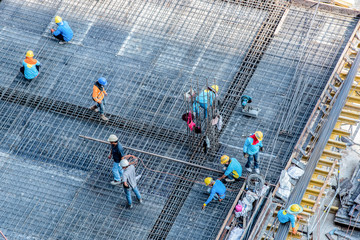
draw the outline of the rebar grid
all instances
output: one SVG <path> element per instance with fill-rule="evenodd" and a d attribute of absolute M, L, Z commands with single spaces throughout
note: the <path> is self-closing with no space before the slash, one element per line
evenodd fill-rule
<path fill-rule="evenodd" d="M 292 87 L 289 83 L 299 57 L 297 53 L 311 16 L 303 9 L 292 7 L 277 35 L 273 36 L 287 4 L 268 1 L 242 1 L 237 3 L 218 1 L 60 1 L 35 1 L 3 0 L 0 4 L 0 40 L 0 50 L 1 130 L 4 137 L 0 140 L 2 151 L 10 155 L 2 155 L 0 163 L 2 188 L 0 229 L 15 240 L 30 235 L 42 239 L 145 239 L 152 230 L 159 228 L 159 235 L 151 238 L 190 239 L 213 239 L 236 195 L 235 191 L 229 191 L 225 200 L 221 204 L 211 203 L 204 212 L 199 209 L 207 197 L 204 187 L 164 174 L 151 172 L 138 165 L 137 172 L 143 174 L 138 186 L 146 201 L 143 206 L 136 205 L 134 210 L 126 210 L 122 189 L 110 186 L 112 160 L 107 160 L 108 148 L 102 144 L 80 140 L 78 134 L 105 139 L 112 133 L 116 133 L 124 145 L 187 161 L 190 160 L 220 170 L 218 158 L 224 153 L 237 157 L 244 166 L 246 160 L 241 158 L 241 149 L 246 136 L 259 129 L 264 132 L 266 152 L 262 156 L 261 168 L 269 181 L 275 182 L 289 155 L 301 129 L 325 84 L 341 46 L 354 25 L 352 18 L 328 14 L 316 20 L 323 27 L 314 27 L 315 42 L 306 51 L 310 58 L 301 67 L 302 79 L 315 75 L 303 97 L 310 100 L 302 105 L 292 135 L 279 135 L 279 127 L 283 122 L 284 106 L 290 102 Z M 220 97 L 224 99 L 223 116 L 229 119 L 220 138 L 220 145 L 214 144 L 213 149 L 208 155 L 203 155 L 193 146 L 201 137 L 188 134 L 181 115 L 187 110 L 181 94 L 192 86 L 198 91 L 205 87 L 207 80 L 211 83 L 215 80 L 220 87 Z M 212 176 L 211 172 L 127 151 L 142 158 L 150 169 L 184 176 L 190 180 L 202 181 L 205 177 Z M 100 76 L 105 76 L 109 81 L 106 111 L 112 117 L 109 123 L 99 122 L 96 114 L 87 109 L 92 103 L 90 97 L 93 83 Z M 75 36 L 72 44 L 60 46 L 51 38 L 49 31 L 55 14 L 61 16 L 74 28 Z M 20 62 L 28 49 L 32 49 L 43 66 L 39 77 L 30 83 L 25 82 L 18 72 Z M 244 91 L 254 97 L 254 104 L 262 109 L 262 115 L 256 120 L 240 115 L 240 108 L 235 100 Z M 235 75 L 245 75 L 250 73 L 247 86 L 239 83 L 232 89 Z M 256 38 L 261 30 L 267 38 Z M 231 189 L 239 188 L 240 184 L 227 186 Z M 156 226 L 156 219 L 165 219 Z M 208 225 L 203 219 L 213 223 Z M 179 199 L 171 202 L 172 197 Z"/>

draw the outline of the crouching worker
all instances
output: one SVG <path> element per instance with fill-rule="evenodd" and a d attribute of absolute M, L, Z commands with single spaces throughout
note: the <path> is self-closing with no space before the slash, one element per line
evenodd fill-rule
<path fill-rule="evenodd" d="M 121 166 L 124 172 L 123 173 L 123 180 L 124 192 L 125 192 L 128 203 L 129 208 L 133 208 L 132 202 L 131 191 L 132 190 L 136 196 L 140 204 L 141 202 L 142 204 L 142 199 L 139 191 L 137 187 L 136 181 L 139 176 L 137 177 L 135 173 L 135 169 L 134 165 L 137 163 L 135 161 L 131 162 L 129 162 L 127 158 L 131 158 L 129 157 L 135 158 L 135 156 L 130 155 L 126 155 L 120 162 L 120 166 Z"/>
<path fill-rule="evenodd" d="M 211 202 L 214 197 L 221 202 L 225 197 L 226 188 L 224 184 L 219 180 L 213 181 L 214 180 L 210 177 L 206 178 L 205 177 L 204 183 L 205 181 L 205 185 L 211 187 L 207 190 L 209 191 L 210 195 L 206 202 L 203 204 L 202 209 L 206 209 L 204 208 Z"/>
<path fill-rule="evenodd" d="M 230 182 L 234 182 L 235 180 L 240 178 L 242 174 L 242 167 L 238 160 L 234 158 L 229 158 L 229 156 L 227 155 L 223 155 L 220 160 L 222 165 L 225 165 L 224 170 L 225 170 L 224 175 L 219 178 L 218 180 L 221 180 L 225 178 L 225 181 Z"/>
<path fill-rule="evenodd" d="M 27 80 L 31 80 L 35 78 L 39 75 L 40 66 L 41 66 L 40 62 L 33 58 L 34 56 L 34 55 L 33 51 L 29 50 L 26 54 L 26 57 L 24 61 L 23 59 L 22 65 L 24 65 L 20 68 L 20 72 L 22 72 Z"/>
<path fill-rule="evenodd" d="M 71 40 L 73 36 L 73 32 L 69 25 L 67 21 L 63 21 L 61 17 L 60 16 L 56 16 L 55 18 L 55 22 L 58 26 L 56 30 L 52 29 L 51 28 L 51 32 L 55 38 L 60 39 L 59 44 L 63 44 L 70 41 Z"/>
<path fill-rule="evenodd" d="M 300 216 L 296 216 L 299 214 L 303 211 L 303 207 L 298 204 L 291 204 L 287 210 L 280 210 L 277 215 L 279 220 L 279 222 L 284 224 L 288 222 L 291 222 L 292 229 L 292 233 L 295 234 L 297 234 L 297 229 L 295 228 L 295 224 L 296 218 L 298 219 L 302 219 L 302 217 Z"/>

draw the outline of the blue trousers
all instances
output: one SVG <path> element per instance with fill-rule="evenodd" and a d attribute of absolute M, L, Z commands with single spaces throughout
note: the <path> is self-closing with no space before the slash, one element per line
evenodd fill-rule
<path fill-rule="evenodd" d="M 121 177 L 123 176 L 123 170 L 119 164 L 119 163 L 114 162 L 113 165 L 112 171 L 114 178 L 114 180 L 119 181 L 121 181 Z"/>
<path fill-rule="evenodd" d="M 100 114 L 104 114 L 105 108 L 105 97 L 100 104 L 98 103 L 96 103 L 97 107 L 100 109 L 99 112 Z"/>
<path fill-rule="evenodd" d="M 248 160 L 245 166 L 246 168 L 250 168 L 252 160 L 253 159 L 254 159 L 254 163 L 255 169 L 259 168 L 258 157 L 258 152 L 253 155 L 249 155 Z"/>
<path fill-rule="evenodd" d="M 124 191 L 126 195 L 127 200 L 129 205 L 133 205 L 132 204 L 131 189 L 132 189 L 132 190 L 135 194 L 138 200 L 142 199 L 141 198 L 140 192 L 139 191 L 137 187 L 133 188 L 126 188 L 124 186 Z"/>

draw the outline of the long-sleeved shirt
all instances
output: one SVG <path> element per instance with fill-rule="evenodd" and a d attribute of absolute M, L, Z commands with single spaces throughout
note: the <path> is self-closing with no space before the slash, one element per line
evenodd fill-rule
<path fill-rule="evenodd" d="M 233 173 L 233 177 L 237 179 L 238 178 L 242 175 L 242 167 L 240 163 L 239 163 L 237 159 L 233 158 L 230 158 L 231 161 L 226 170 L 224 174 L 224 175 L 228 176 L 231 173 Z"/>
<path fill-rule="evenodd" d="M 54 37 L 55 36 L 57 36 L 61 34 L 66 42 L 70 41 L 71 40 L 73 36 L 73 32 L 69 25 L 66 21 L 63 21 L 59 23 L 58 24 L 57 30 L 53 32 Z"/>
<path fill-rule="evenodd" d="M 107 95 L 106 91 L 102 85 L 98 83 L 98 81 L 94 84 L 93 88 L 93 92 L 92 95 L 93 100 L 98 103 L 101 104 L 102 101 L 105 96 L 106 93 Z"/>
<path fill-rule="evenodd" d="M 39 73 L 39 72 L 36 67 L 41 65 L 40 62 L 35 59 L 31 58 L 26 58 L 23 62 L 24 71 L 24 75 L 26 79 L 32 79 L 36 77 Z"/>
<path fill-rule="evenodd" d="M 284 223 L 286 223 L 290 221 L 293 228 L 295 227 L 295 220 L 296 220 L 294 215 L 287 213 L 286 212 L 286 210 L 281 210 L 280 210 L 277 215 L 279 220 L 279 222 Z M 284 211 L 285 211 L 286 214 L 284 214 Z"/>
<path fill-rule="evenodd" d="M 260 141 L 256 144 L 253 145 L 254 141 L 255 140 L 251 137 L 248 137 L 245 142 L 243 149 L 243 152 L 249 154 L 249 155 L 253 155 L 257 153 L 258 153 L 260 148 L 263 147 L 262 141 Z"/>
<path fill-rule="evenodd" d="M 226 188 L 224 184 L 219 180 L 216 180 L 214 185 L 213 186 L 211 190 L 210 195 L 206 202 L 205 201 L 205 205 L 207 205 L 211 202 L 215 195 L 216 194 L 218 194 L 221 199 L 224 199 L 225 197 Z"/>
<path fill-rule="evenodd" d="M 215 93 L 209 90 L 203 90 L 196 99 L 193 104 L 193 112 L 196 112 L 196 108 L 200 107 L 198 106 L 199 104 L 203 107 L 207 108 L 207 104 L 209 101 L 209 105 L 212 106 L 213 100 L 214 102 L 216 96 Z"/>

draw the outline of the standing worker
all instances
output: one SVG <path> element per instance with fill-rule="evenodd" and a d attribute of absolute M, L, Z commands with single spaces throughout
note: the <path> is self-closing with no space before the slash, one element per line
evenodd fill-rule
<path fill-rule="evenodd" d="M 73 37 L 73 32 L 69 25 L 67 21 L 63 21 L 61 17 L 60 16 L 56 16 L 55 18 L 55 22 L 58 26 L 56 30 L 52 29 L 51 28 L 51 32 L 55 38 L 60 39 L 59 44 L 63 44 L 70 41 Z"/>
<path fill-rule="evenodd" d="M 105 116 L 104 112 L 105 110 L 105 101 L 104 97 L 107 96 L 107 93 L 105 89 L 103 87 L 107 85 L 107 81 L 105 78 L 101 77 L 94 83 L 92 97 L 96 104 L 89 108 L 92 110 L 96 112 L 98 112 L 99 111 L 98 108 L 100 108 L 100 117 L 102 120 L 106 121 L 110 120 Z"/>
<path fill-rule="evenodd" d="M 208 186 L 211 188 L 207 190 L 210 194 L 210 195 L 206 202 L 203 204 L 202 209 L 206 209 L 204 208 L 211 202 L 214 197 L 218 199 L 220 203 L 225 197 L 226 189 L 226 188 L 224 184 L 219 180 L 213 181 L 214 180 L 210 177 L 206 177 L 204 181 L 206 186 Z"/>
<path fill-rule="evenodd" d="M 199 114 L 200 111 L 199 108 L 200 107 L 204 109 L 204 118 L 207 118 L 208 105 L 211 106 L 212 106 L 217 94 L 219 90 L 219 89 L 218 85 L 211 85 L 213 86 L 209 87 L 200 93 L 198 97 L 197 96 L 193 104 L 193 112 L 196 112 L 194 113 Z"/>
<path fill-rule="evenodd" d="M 113 185 L 117 185 L 122 183 L 123 171 L 121 167 L 119 166 L 120 162 L 125 156 L 124 150 L 122 146 L 118 140 L 118 138 L 116 135 L 112 134 L 111 134 L 108 139 L 111 145 L 111 151 L 109 157 L 109 159 L 113 158 L 114 161 L 112 171 L 114 179 L 114 180 L 110 182 Z"/>
<path fill-rule="evenodd" d="M 280 223 L 284 223 L 291 222 L 292 229 L 292 233 L 295 234 L 297 233 L 297 229 L 295 228 L 295 224 L 296 218 L 298 219 L 302 219 L 302 217 L 300 216 L 296 216 L 299 214 L 303 211 L 303 207 L 298 204 L 291 204 L 287 210 L 280 210 L 277 215 Z"/>
<path fill-rule="evenodd" d="M 131 162 L 129 162 L 127 158 L 133 157 L 132 158 L 136 159 L 136 157 L 131 155 L 127 155 L 120 161 L 120 165 L 124 171 L 123 176 L 123 180 L 124 192 L 125 192 L 128 203 L 129 208 L 133 208 L 132 201 L 131 193 L 131 189 L 135 194 L 140 204 L 141 203 L 143 202 L 139 191 L 137 187 L 136 180 L 137 178 L 135 173 L 135 169 L 134 165 L 137 163 L 135 161 Z"/>
<path fill-rule="evenodd" d="M 263 134 L 261 131 L 257 131 L 252 135 L 247 138 L 244 145 L 243 150 L 244 157 L 249 159 L 248 160 L 245 166 L 245 167 L 247 171 L 252 172 L 251 165 L 252 158 L 254 158 L 254 163 L 255 171 L 258 175 L 260 173 L 258 159 L 258 154 L 259 150 L 263 152 L 263 146 L 262 142 L 263 138 Z"/>
<path fill-rule="evenodd" d="M 41 66 L 40 62 L 33 58 L 34 56 L 34 55 L 33 51 L 29 50 L 30 51 L 27 51 L 25 60 L 23 60 L 22 65 L 24 65 L 20 68 L 20 72 L 24 74 L 24 76 L 27 80 L 31 80 L 35 78 L 39 75 L 40 66 Z"/>
<path fill-rule="evenodd" d="M 225 170 L 224 175 L 219 178 L 218 180 L 221 180 L 225 178 L 225 181 L 230 182 L 234 182 L 235 180 L 240 178 L 242 174 L 242 167 L 238 160 L 234 158 L 229 158 L 229 156 L 227 155 L 223 155 L 220 160 L 221 160 L 221 164 L 226 166 L 225 167 L 224 170 Z"/>

